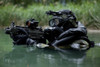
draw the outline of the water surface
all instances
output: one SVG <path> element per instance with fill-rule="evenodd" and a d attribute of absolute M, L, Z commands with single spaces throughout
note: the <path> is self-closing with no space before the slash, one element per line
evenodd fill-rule
<path fill-rule="evenodd" d="M 85 52 L 76 51 L 70 50 L 65 51 L 67 52 L 62 52 L 51 49 L 40 49 L 33 47 L 28 47 L 28 48 L 25 46 L 13 46 L 11 38 L 7 35 L 5 35 L 3 30 L 0 30 L 0 67 L 100 67 L 100 46 L 96 46 L 93 48 L 92 48 L 85 53 Z M 100 34 L 96 33 L 98 34 L 94 33 L 96 34 L 90 33 L 92 34 L 88 34 L 90 40 L 92 40 L 96 42 L 94 43 L 99 43 L 100 39 Z"/>

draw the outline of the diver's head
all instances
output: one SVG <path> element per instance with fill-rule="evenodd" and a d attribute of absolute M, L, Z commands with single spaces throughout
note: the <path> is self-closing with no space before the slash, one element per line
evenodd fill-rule
<path fill-rule="evenodd" d="M 72 11 L 68 10 L 60 10 L 62 11 L 58 11 L 62 14 L 62 17 L 64 21 L 64 23 L 62 24 L 65 29 L 77 27 L 77 24 L 76 17 Z"/>
<path fill-rule="evenodd" d="M 62 10 L 58 12 L 62 15 L 62 18 L 66 19 L 70 17 L 73 17 L 73 21 L 74 19 L 76 22 L 76 17 L 72 11 L 70 10 Z"/>
<path fill-rule="evenodd" d="M 61 15 L 60 16 L 56 16 L 56 18 L 53 18 L 51 21 L 50 19 L 49 25 L 52 26 L 56 26 L 61 27 L 65 26 L 70 27 L 77 27 L 76 17 L 72 11 L 68 10 L 62 10 L 57 12 Z M 59 17 L 60 17 L 60 18 L 59 19 Z"/>
<path fill-rule="evenodd" d="M 39 22 L 34 19 L 29 19 L 31 20 L 26 21 L 26 26 L 29 26 L 27 27 L 33 29 L 37 27 Z"/>

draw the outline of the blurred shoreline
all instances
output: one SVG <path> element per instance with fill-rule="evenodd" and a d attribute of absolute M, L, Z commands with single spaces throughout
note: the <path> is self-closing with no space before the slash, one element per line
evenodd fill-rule
<path fill-rule="evenodd" d="M 87 32 L 90 33 L 100 33 L 100 29 L 91 29 L 87 28 Z M 4 30 L 6 28 L 10 26 L 2 26 L 4 27 L 0 27 L 0 30 Z M 41 29 L 44 29 L 50 26 L 40 26 L 38 26 L 43 28 Z"/>
<path fill-rule="evenodd" d="M 88 29 L 87 28 L 88 33 L 100 33 L 100 30 Z"/>

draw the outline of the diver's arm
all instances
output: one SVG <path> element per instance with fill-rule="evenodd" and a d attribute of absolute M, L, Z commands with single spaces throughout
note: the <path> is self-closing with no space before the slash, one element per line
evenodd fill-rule
<path fill-rule="evenodd" d="M 77 28 L 71 28 L 68 30 L 62 33 L 58 38 L 59 39 L 72 35 L 86 35 L 87 33 L 87 31 L 84 25 L 79 22 L 78 21 L 78 25 Z"/>
<path fill-rule="evenodd" d="M 84 25 L 79 22 L 78 23 L 78 27 L 76 28 L 72 28 L 68 30 L 68 31 L 70 35 L 70 31 L 72 33 L 79 34 L 80 33 L 82 35 L 87 35 L 87 31 Z"/>

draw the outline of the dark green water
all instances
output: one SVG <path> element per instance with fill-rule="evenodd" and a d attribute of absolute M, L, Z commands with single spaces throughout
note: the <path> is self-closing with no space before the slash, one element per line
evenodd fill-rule
<path fill-rule="evenodd" d="M 5 35 L 3 30 L 0 30 L 0 67 L 100 67 L 100 46 L 96 46 L 93 48 L 92 48 L 85 53 L 77 51 L 70 51 L 72 50 L 68 51 L 68 49 L 66 52 L 62 52 L 50 49 L 38 49 L 34 47 L 28 47 L 28 48 L 25 46 L 15 46 L 13 47 L 12 41 L 8 35 Z M 95 41 L 96 43 L 100 43 L 100 34 L 88 34 L 90 39 Z"/>

